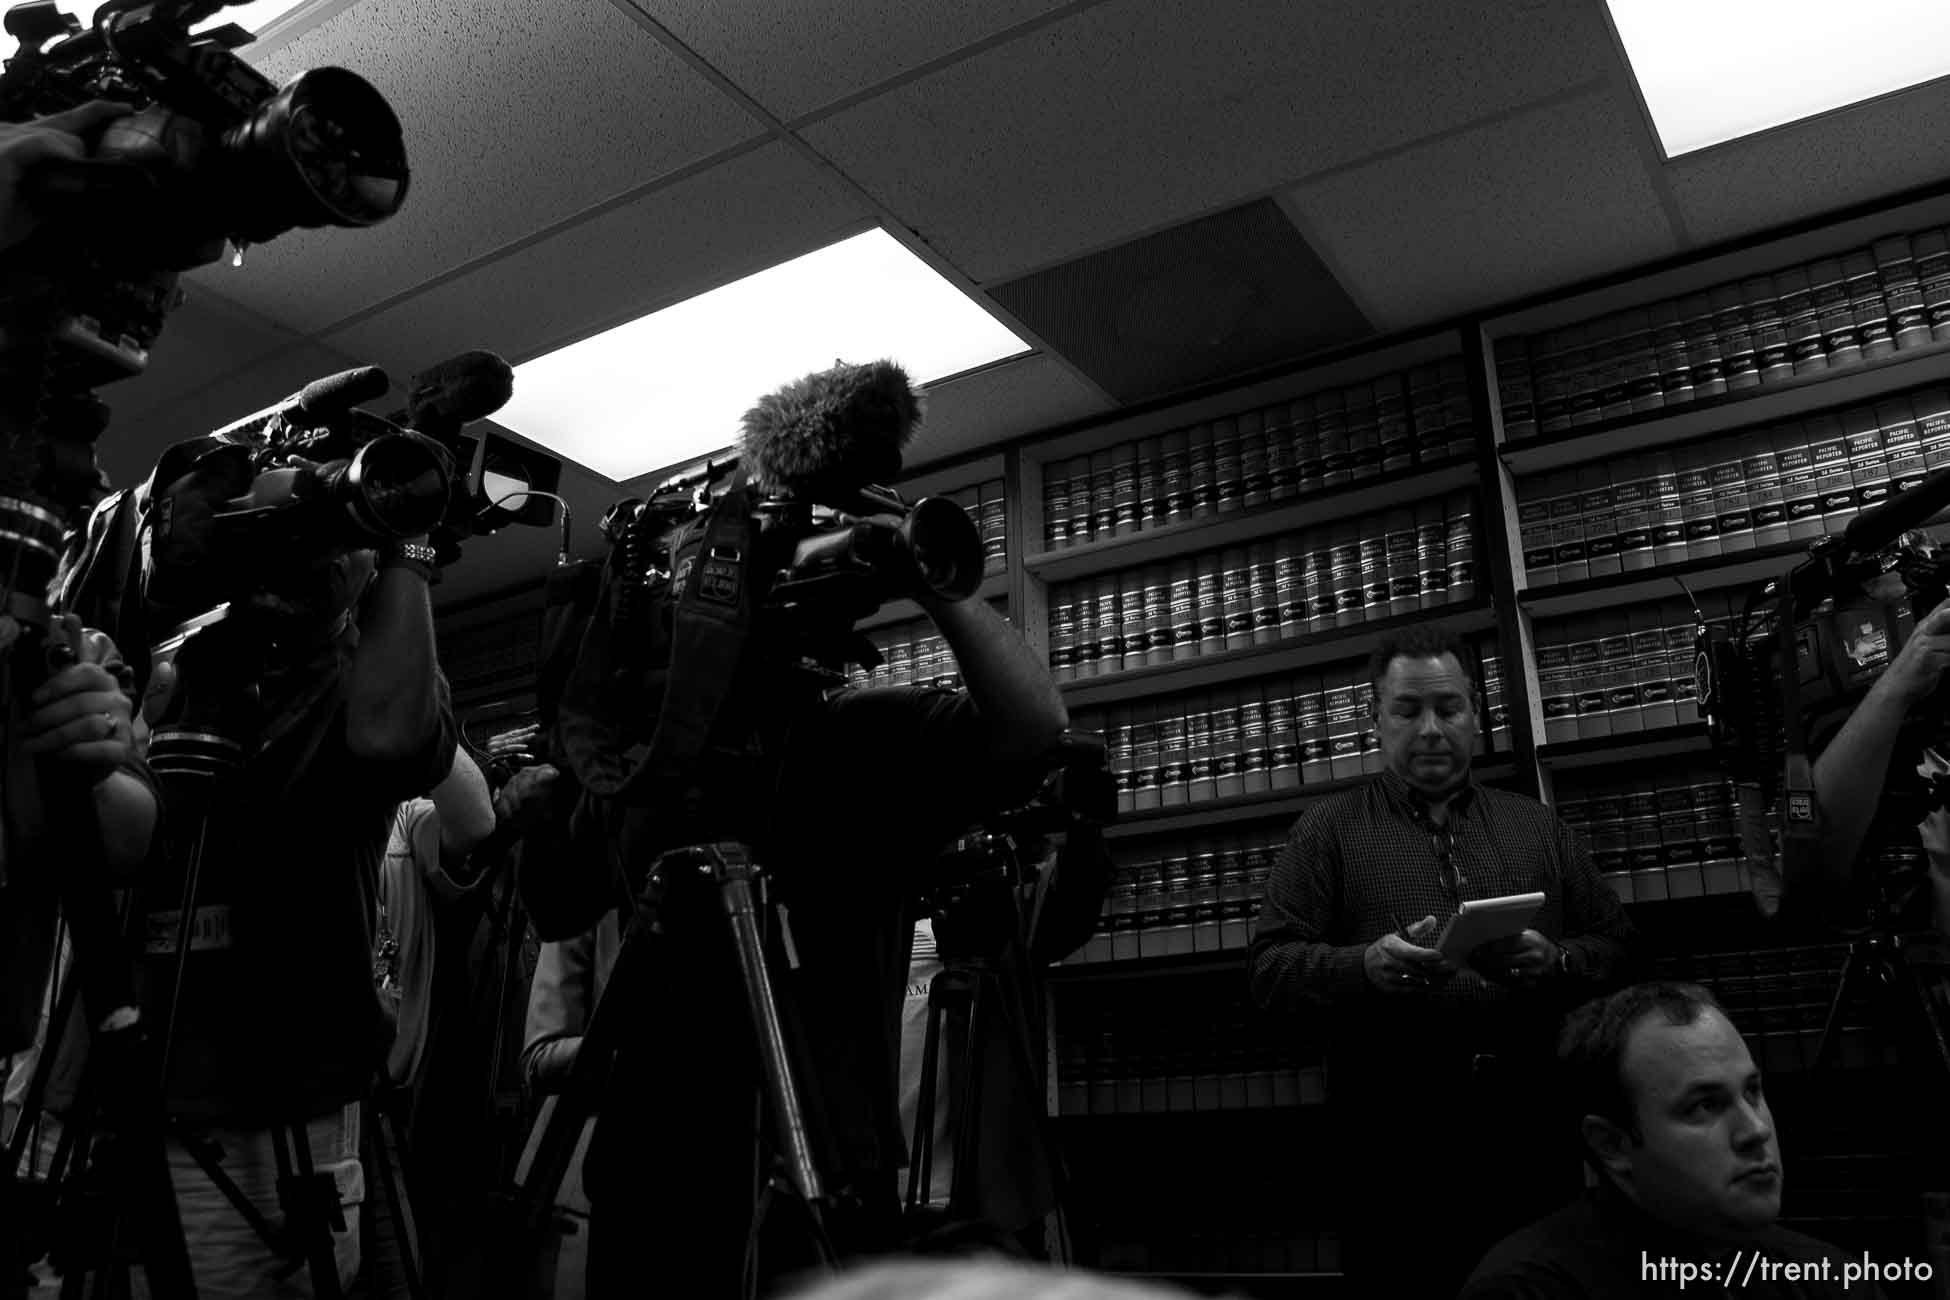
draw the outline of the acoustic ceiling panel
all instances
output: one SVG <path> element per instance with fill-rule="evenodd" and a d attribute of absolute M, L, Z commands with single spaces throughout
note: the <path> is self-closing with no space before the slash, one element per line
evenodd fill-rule
<path fill-rule="evenodd" d="M 571 340 L 789 259 L 859 229 L 869 213 L 855 195 L 784 145 L 775 142 L 431 288 L 328 337 L 348 351 L 410 368 L 469 348 L 489 348 L 518 363 Z"/>
<path fill-rule="evenodd" d="M 1937 82 L 1810 121 L 1682 158 L 1666 166 L 1688 229 L 1701 242 L 1712 242 L 1806 218 L 1910 188 L 1944 181 L 1950 170 L 1950 82 Z"/>
<path fill-rule="evenodd" d="M 1412 148 L 1292 189 L 1288 197 L 1304 230 L 1378 328 L 1387 331 L 1454 315 L 1672 253 L 1678 248 L 1633 137 L 1645 129 L 1624 91 L 1605 90 Z"/>
<path fill-rule="evenodd" d="M 368 231 L 294 231 L 248 256 L 249 277 L 224 283 L 238 301 L 306 332 L 316 332 L 440 274 L 646 183 L 758 136 L 760 124 L 604 0 L 363 0 L 265 57 L 262 70 L 276 81 L 321 64 L 351 68 L 380 88 L 403 120 L 413 180 L 404 208 L 393 220 Z"/>
<path fill-rule="evenodd" d="M 1370 334 L 1370 325 L 1272 200 L 1259 200 L 990 288 L 995 300 L 1108 393 L 1126 403 L 1285 361 Z"/>
<path fill-rule="evenodd" d="M 788 5 L 772 0 L 614 0 L 618 5 L 631 5 L 657 21 L 771 113 L 788 121 L 1058 10 L 1081 8 L 1076 0 L 987 0 L 979 5 L 960 0 L 796 0 Z"/>
<path fill-rule="evenodd" d="M 1595 5 L 1469 0 L 1434 5 L 1407 0 L 1322 0 L 1303 6 L 1249 0 L 1134 0 L 1094 7 L 902 85 L 804 128 L 801 134 L 979 283 L 1010 277 L 1279 189 L 1304 176 L 1546 97 L 1609 73 L 1616 61 Z"/>
<path fill-rule="evenodd" d="M 1005 440 L 1109 410 L 1113 404 L 1057 361 L 1043 354 L 1034 354 L 927 387 L 924 420 L 903 458 L 910 468 L 979 450 Z"/>

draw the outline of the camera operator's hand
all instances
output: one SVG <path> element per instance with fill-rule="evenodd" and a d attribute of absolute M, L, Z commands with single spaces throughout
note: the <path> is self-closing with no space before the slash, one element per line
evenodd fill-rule
<path fill-rule="evenodd" d="M 1932 693 L 1950 668 L 1950 601 L 1944 601 L 1920 619 L 1884 675 L 1884 689 L 1891 691 L 1906 709 L 1920 703 Z"/>
<path fill-rule="evenodd" d="M 74 615 L 63 615 L 50 630 L 49 645 L 72 656 L 73 661 L 55 671 L 30 699 L 32 710 L 26 721 L 25 751 L 74 765 L 94 783 L 104 779 L 137 757 L 139 737 L 136 730 L 132 676 L 110 638 L 99 632 L 85 632 Z"/>
<path fill-rule="evenodd" d="M 561 773 L 552 765 L 541 764 L 516 771 L 495 795 L 494 804 L 497 825 L 525 833 L 545 819 L 551 807 L 554 786 Z"/>
<path fill-rule="evenodd" d="M 485 751 L 490 759 L 525 758 L 534 758 L 542 728 L 540 723 L 536 722 L 492 737 L 486 742 Z"/>
<path fill-rule="evenodd" d="M 1456 968 L 1438 951 L 1417 945 L 1432 938 L 1436 931 L 1436 917 L 1430 915 L 1406 928 L 1407 940 L 1396 934 L 1387 934 L 1369 945 L 1364 954 L 1364 969 L 1370 983 L 1381 992 L 1392 994 L 1421 992 L 1445 982 L 1456 973 Z"/>
<path fill-rule="evenodd" d="M 51 159 L 81 160 L 91 152 L 87 137 L 92 137 L 107 123 L 132 111 L 129 105 L 100 100 L 21 123 L 0 123 L 0 250 L 19 243 L 33 233 L 42 218 L 22 197 L 21 186 L 24 175 L 38 164 Z"/>

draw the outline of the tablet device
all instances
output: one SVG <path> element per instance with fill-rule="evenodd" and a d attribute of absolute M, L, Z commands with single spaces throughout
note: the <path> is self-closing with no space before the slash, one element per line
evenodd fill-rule
<path fill-rule="evenodd" d="M 1470 953 L 1480 944 L 1521 934 L 1545 899 L 1545 894 L 1541 891 L 1486 899 L 1465 901 L 1447 923 L 1434 946 L 1449 960 L 1459 966 L 1464 965 Z"/>

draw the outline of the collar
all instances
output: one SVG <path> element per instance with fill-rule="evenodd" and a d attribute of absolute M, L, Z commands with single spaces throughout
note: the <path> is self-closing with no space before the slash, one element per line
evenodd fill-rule
<path fill-rule="evenodd" d="M 1386 769 L 1377 782 L 1392 806 L 1421 822 L 1431 820 L 1431 802 L 1423 793 L 1411 786 L 1393 769 Z M 1476 801 L 1479 784 L 1472 765 L 1462 786 L 1449 799 L 1448 804 L 1451 814 L 1466 814 Z"/>

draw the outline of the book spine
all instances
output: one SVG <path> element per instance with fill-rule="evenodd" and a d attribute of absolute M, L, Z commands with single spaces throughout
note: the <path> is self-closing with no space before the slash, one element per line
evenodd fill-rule
<path fill-rule="evenodd" d="M 1752 330 L 1760 379 L 1763 384 L 1777 383 L 1792 376 L 1793 371 L 1782 307 L 1773 277 L 1757 276 L 1742 282 L 1741 289 Z"/>
<path fill-rule="evenodd" d="M 1760 549 L 1789 541 L 1785 501 L 1779 469 L 1771 438 L 1765 430 L 1752 430 L 1739 437 L 1739 448 L 1747 487 L 1754 546 Z"/>
<path fill-rule="evenodd" d="M 1531 353 L 1538 433 L 1542 436 L 1562 434 L 1570 428 L 1570 390 L 1562 331 L 1553 331 L 1531 338 Z"/>
<path fill-rule="evenodd" d="M 1598 643 L 1605 694 L 1606 713 L 1612 735 L 1641 731 L 1644 727 L 1636 668 L 1632 658 L 1631 630 L 1626 614 L 1620 609 L 1601 614 Z"/>
<path fill-rule="evenodd" d="M 1844 275 L 1861 344 L 1863 360 L 1874 360 L 1894 354 L 1896 348 L 1885 298 L 1872 251 L 1866 249 L 1846 254 L 1843 259 Z"/>
<path fill-rule="evenodd" d="M 1558 743 L 1574 739 L 1579 735 L 1576 691 L 1571 670 L 1569 645 L 1562 625 L 1538 625 L 1535 636 L 1535 651 L 1546 743 Z"/>
<path fill-rule="evenodd" d="M 1470 603 L 1477 599 L 1477 547 L 1474 494 L 1466 490 L 1450 494 L 1445 502 L 1446 546 L 1448 584 L 1448 597 L 1451 602 Z"/>
<path fill-rule="evenodd" d="M 1950 389 L 1931 387 L 1911 394 L 1910 400 L 1916 419 L 1918 433 L 1927 472 L 1931 474 L 1950 466 Z"/>
<path fill-rule="evenodd" d="M 1754 528 L 1750 489 L 1747 479 L 1742 440 L 1738 438 L 1722 438 L 1707 447 L 1710 462 L 1709 475 L 1713 485 L 1717 528 L 1723 554 L 1732 554 L 1754 548 Z"/>
<path fill-rule="evenodd" d="M 1677 459 L 1671 450 L 1660 450 L 1646 458 L 1651 470 L 1649 492 L 1651 504 L 1655 567 L 1683 561 L 1687 556 L 1684 499 L 1681 492 Z"/>
<path fill-rule="evenodd" d="M 1171 662 L 1176 638 L 1176 620 L 1169 569 L 1163 565 L 1154 565 L 1141 570 L 1145 619 L 1143 664 L 1153 666 Z"/>
<path fill-rule="evenodd" d="M 1006 517 L 1006 504 L 1002 480 L 994 480 L 981 485 L 978 493 L 980 532 L 984 549 L 985 573 L 993 574 L 1005 571 L 1007 560 Z"/>
<path fill-rule="evenodd" d="M 1240 474 L 1242 485 L 1242 505 L 1249 510 L 1264 508 L 1270 501 L 1270 474 L 1267 457 L 1267 436 L 1261 412 L 1256 409 L 1237 416 L 1240 453 Z"/>
<path fill-rule="evenodd" d="M 1849 471 L 1854 490 L 1853 505 L 1857 511 L 1868 509 L 1886 500 L 1889 492 L 1888 465 L 1878 418 L 1873 407 L 1860 407 L 1842 413 L 1843 430 L 1848 451 Z"/>
<path fill-rule="evenodd" d="M 1671 686 L 1676 723 L 1680 725 L 1689 725 L 1700 721 L 1697 694 L 1695 625 L 1690 609 L 1681 601 L 1666 602 L 1666 617 L 1665 638 L 1668 662 L 1668 675 Z"/>
<path fill-rule="evenodd" d="M 1412 368 L 1408 374 L 1409 415 L 1417 462 L 1425 467 L 1440 464 L 1448 459 L 1447 429 L 1442 397 L 1441 373 L 1438 366 L 1429 365 Z"/>
<path fill-rule="evenodd" d="M 1249 647 L 1253 641 L 1253 616 L 1250 600 L 1250 572 L 1246 551 L 1242 548 L 1227 548 L 1220 555 L 1223 609 L 1224 649 L 1235 650 Z"/>
<path fill-rule="evenodd" d="M 1281 608 L 1276 594 L 1277 547 L 1274 541 L 1266 540 L 1254 544 L 1248 551 L 1248 604 L 1251 617 L 1251 644 L 1269 646 L 1280 639 Z"/>
<path fill-rule="evenodd" d="M 1217 511 L 1217 469 L 1213 429 L 1209 423 L 1199 423 L 1188 430 L 1189 517 L 1194 519 L 1209 517 Z"/>
<path fill-rule="evenodd" d="M 1552 489 L 1552 476 L 1545 474 L 1522 480 L 1518 486 L 1518 515 L 1521 553 L 1529 588 L 1551 585 L 1556 580 L 1554 538 L 1550 513 L 1550 493 Z"/>
<path fill-rule="evenodd" d="M 1630 608 L 1627 612 L 1633 670 L 1636 679 L 1642 728 L 1649 730 L 1676 725 L 1664 638 L 1664 631 L 1657 604 L 1640 604 Z"/>
<path fill-rule="evenodd" d="M 1506 440 L 1517 440 L 1535 436 L 1537 429 L 1533 384 L 1527 340 L 1521 336 L 1511 336 L 1495 340 L 1494 353 L 1500 416 Z"/>
<path fill-rule="evenodd" d="M 1183 807 L 1189 800 L 1192 761 L 1187 713 L 1182 704 L 1172 703 L 1161 706 L 1159 722 L 1161 754 L 1161 807 Z"/>
<path fill-rule="evenodd" d="M 1579 511 L 1584 527 L 1586 561 L 1590 577 L 1612 576 L 1621 572 L 1620 544 L 1617 531 L 1614 490 L 1610 475 L 1610 466 L 1603 462 L 1593 462 L 1580 467 L 1577 474 Z"/>
<path fill-rule="evenodd" d="M 1577 735 L 1581 740 L 1611 735 L 1604 666 L 1599 636 L 1600 626 L 1598 617 L 1586 615 L 1572 620 L 1570 636 L 1570 661 L 1577 714 Z"/>
<path fill-rule="evenodd" d="M 1227 732 L 1222 700 L 1208 694 L 1187 705 L 1188 748 L 1190 756 L 1189 801 L 1193 803 L 1208 802 L 1225 794 L 1231 759 L 1231 739 Z"/>
<path fill-rule="evenodd" d="M 1200 631 L 1197 647 L 1199 654 L 1207 656 L 1221 653 L 1225 648 L 1225 614 L 1222 559 L 1220 552 L 1206 552 L 1195 558 L 1196 586 Z"/>
<path fill-rule="evenodd" d="M 1630 409 L 1634 414 L 1664 408 L 1665 402 L 1651 312 L 1645 309 L 1634 309 L 1623 314 L 1624 322 L 1623 352 Z"/>
<path fill-rule="evenodd" d="M 1090 457 L 1074 457 L 1069 463 L 1069 526 L 1067 531 L 1070 545 L 1081 545 L 1093 541 L 1092 508 L 1093 489 Z"/>
<path fill-rule="evenodd" d="M 1269 783 L 1272 790 L 1298 789 L 1301 781 L 1299 735 L 1290 678 L 1264 683 L 1263 692 L 1269 760 Z"/>
<path fill-rule="evenodd" d="M 1775 291 L 1779 297 L 1786 336 L 1791 373 L 1800 375 L 1828 369 L 1829 362 L 1808 267 L 1795 267 L 1774 275 Z"/>
<path fill-rule="evenodd" d="M 1144 583 L 1143 570 L 1125 570 L 1117 578 L 1119 593 L 1118 599 L 1122 636 L 1121 670 L 1129 671 L 1146 665 L 1150 649 L 1151 614 L 1149 607 L 1149 592 Z"/>
<path fill-rule="evenodd" d="M 1288 535 L 1278 539 L 1275 545 L 1274 578 L 1274 597 L 1278 610 L 1277 635 L 1282 639 L 1290 639 L 1305 633 L 1308 621 L 1306 590 L 1303 580 L 1304 556 L 1298 535 Z"/>
<path fill-rule="evenodd" d="M 1893 341 L 1899 351 L 1916 347 L 1931 341 L 1921 282 L 1909 237 L 1900 234 L 1879 239 L 1872 247 L 1883 292 Z"/>
<path fill-rule="evenodd" d="M 1052 679 L 1058 683 L 1076 679 L 1078 662 L 1076 591 L 1073 583 L 1053 588 L 1049 599 L 1050 619 L 1049 660 Z M 887 657 L 887 669 L 890 677 L 898 683 L 900 671 L 890 653 Z"/>
<path fill-rule="evenodd" d="M 1190 519 L 1193 499 L 1192 479 L 1189 461 L 1189 433 L 1185 429 L 1167 433 L 1162 440 L 1161 488 L 1164 498 L 1164 524 L 1171 525 Z"/>
<path fill-rule="evenodd" d="M 1407 397 L 1403 376 L 1396 374 L 1377 379 L 1373 385 L 1380 449 L 1380 469 L 1383 474 L 1403 473 L 1413 468 L 1415 461 L 1415 439 L 1409 422 Z"/>
<path fill-rule="evenodd" d="M 1418 563 L 1421 571 L 1421 603 L 1423 611 L 1432 610 L 1450 601 L 1447 544 L 1447 523 L 1442 502 L 1439 498 L 1417 502 L 1415 509 Z"/>
<path fill-rule="evenodd" d="M 1325 680 L 1325 703 L 1327 732 L 1332 778 L 1339 780 L 1361 775 L 1361 759 L 1360 718 L 1353 675 L 1343 671 L 1329 675 Z"/>
<path fill-rule="evenodd" d="M 1695 396 L 1687 340 L 1680 314 L 1680 304 L 1676 299 L 1654 304 L 1648 311 L 1655 360 L 1664 407 L 1691 402 Z"/>
<path fill-rule="evenodd" d="M 1089 458 L 1091 489 L 1090 503 L 1091 521 L 1091 533 L 1093 540 L 1108 539 L 1114 535 L 1117 518 L 1117 496 L 1115 458 L 1110 448 L 1092 453 Z"/>
<path fill-rule="evenodd" d="M 1722 361 L 1722 370 L 1727 391 L 1737 391 L 1756 386 L 1760 383 L 1753 328 L 1741 284 L 1728 283 L 1709 290 L 1717 345 Z"/>
<path fill-rule="evenodd" d="M 1950 340 L 1950 231 L 1938 228 L 1915 233 L 1910 239 L 1932 341 Z"/>
<path fill-rule="evenodd" d="M 1170 658 L 1172 662 L 1188 661 L 1199 653 L 1202 624 L 1195 571 L 1190 560 L 1180 559 L 1172 562 L 1168 568 L 1169 590 L 1169 615 L 1172 631 L 1170 646 Z"/>
<path fill-rule="evenodd" d="M 1237 715 L 1239 720 L 1241 792 L 1248 796 L 1267 793 L 1271 788 L 1271 754 L 1269 748 L 1268 721 L 1265 703 L 1259 684 L 1248 684 L 1237 693 Z"/>
<path fill-rule="evenodd" d="M 1853 312 L 1839 258 L 1827 258 L 1813 263 L 1809 269 L 1810 289 L 1824 353 L 1831 368 L 1838 368 L 1859 363 L 1861 359 L 1860 335 L 1855 326 Z"/>
<path fill-rule="evenodd" d="M 1803 426 L 1811 438 L 1811 448 L 1823 515 L 1824 531 L 1832 532 L 1841 529 L 1855 513 L 1855 491 L 1850 469 L 1846 434 L 1838 418 L 1830 414 L 1814 417 Z"/>
<path fill-rule="evenodd" d="M 1322 484 L 1327 490 L 1345 486 L 1351 481 L 1352 463 L 1345 393 L 1336 390 L 1316 394 L 1314 401 L 1315 426 L 1320 440 L 1322 464 Z"/>
<path fill-rule="evenodd" d="M 1917 486 L 1926 475 L 1917 421 L 1911 403 L 1904 397 L 1899 396 L 1876 402 L 1875 412 L 1881 435 L 1888 466 L 1890 495 L 1905 493 Z"/>
<path fill-rule="evenodd" d="M 1812 445 L 1801 424 L 1789 424 L 1765 431 L 1775 450 L 1784 509 L 1791 541 L 1819 538 L 1823 533 L 1819 480 L 1814 467 Z"/>
<path fill-rule="evenodd" d="M 1119 672 L 1123 667 L 1125 623 L 1118 576 L 1107 575 L 1096 579 L 1097 642 L 1099 663 L 1098 674 L 1103 675 Z"/>
<path fill-rule="evenodd" d="M 1163 780 L 1159 706 L 1154 703 L 1142 702 L 1134 706 L 1130 728 L 1130 742 L 1134 755 L 1134 811 L 1149 811 L 1161 806 Z"/>
<path fill-rule="evenodd" d="M 1162 526 L 1166 516 L 1166 503 L 1162 488 L 1163 456 L 1163 438 L 1151 437 L 1137 441 L 1137 516 L 1139 530 L 1147 530 Z"/>
<path fill-rule="evenodd" d="M 1728 389 L 1714 310 L 1709 295 L 1702 293 L 1683 298 L 1680 303 L 1681 327 L 1686 342 L 1688 367 L 1693 395 L 1697 399 L 1723 395 Z"/>
<path fill-rule="evenodd" d="M 1461 358 L 1446 358 L 1438 363 L 1447 443 L 1447 457 L 1453 461 L 1466 461 L 1474 455 L 1478 437 L 1475 412 L 1469 397 L 1467 373 Z"/>
<path fill-rule="evenodd" d="M 1216 510 L 1221 513 L 1235 512 L 1243 508 L 1243 488 L 1240 433 L 1235 419 L 1228 417 L 1212 422 Z"/>
<path fill-rule="evenodd" d="M 1054 460 L 1044 464 L 1044 550 L 1051 551 L 1063 549 L 1070 544 L 1069 529 L 1069 503 L 1070 481 L 1068 475 L 1068 460 Z"/>
<path fill-rule="evenodd" d="M 1388 587 L 1388 616 L 1400 616 L 1418 612 L 1421 607 L 1421 570 L 1413 509 L 1401 506 L 1388 512 L 1384 521 L 1384 546 Z"/>
<path fill-rule="evenodd" d="M 1690 559 L 1720 555 L 1721 551 L 1709 456 L 1705 448 L 1696 445 L 1679 449 L 1677 460 L 1680 490 L 1686 530 L 1686 556 Z"/>
<path fill-rule="evenodd" d="M 1345 389 L 1348 429 L 1349 463 L 1349 481 L 1356 483 L 1379 477 L 1381 466 L 1379 418 L 1372 384 L 1358 384 Z"/>
<path fill-rule="evenodd" d="M 1317 634 L 1332 630 L 1335 626 L 1336 596 L 1332 578 L 1330 536 L 1322 530 L 1307 534 L 1303 541 L 1302 570 L 1308 614 L 1308 632 Z"/>
<path fill-rule="evenodd" d="M 1557 493 L 1550 502 L 1554 548 L 1556 582 L 1562 583 L 1582 580 L 1591 576 L 1585 546 L 1586 540 L 1576 471 L 1565 471 L 1557 481 Z"/>
<path fill-rule="evenodd" d="M 1300 751 L 1302 787 L 1332 780 L 1331 755 L 1327 737 L 1325 680 L 1319 675 L 1308 675 L 1299 679 L 1295 697 L 1296 732 Z"/>
<path fill-rule="evenodd" d="M 1317 406 L 1313 398 L 1300 398 L 1291 403 L 1289 413 L 1293 452 L 1296 495 L 1304 496 L 1320 492 L 1324 487 L 1325 462 L 1317 415 Z"/>
<path fill-rule="evenodd" d="M 1292 423 L 1291 404 L 1279 403 L 1265 409 L 1262 414 L 1264 422 L 1269 503 L 1289 501 L 1296 497 L 1298 484 L 1295 433 Z"/>
<path fill-rule="evenodd" d="M 1602 318 L 1595 323 L 1593 335 L 1586 341 L 1598 367 L 1599 411 L 1601 419 L 1616 419 L 1631 414 L 1628 355 L 1631 349 L 1628 321 L 1625 314 L 1614 314 Z"/>
<path fill-rule="evenodd" d="M 1650 567 L 1653 562 L 1652 486 L 1646 461 L 1639 457 L 1621 457 L 1598 467 L 1610 472 L 1614 479 L 1613 499 L 1620 571 L 1633 571 Z"/>
<path fill-rule="evenodd" d="M 1390 598 L 1385 516 L 1368 516 L 1359 523 L 1359 564 L 1363 598 L 1363 617 L 1365 621 L 1376 621 L 1388 617 L 1390 610 Z"/>
<path fill-rule="evenodd" d="M 1359 526 L 1351 521 L 1334 524 L 1330 532 L 1330 572 L 1335 605 L 1335 627 L 1353 627 L 1364 621 L 1364 589 L 1360 572 L 1360 545 Z"/>

